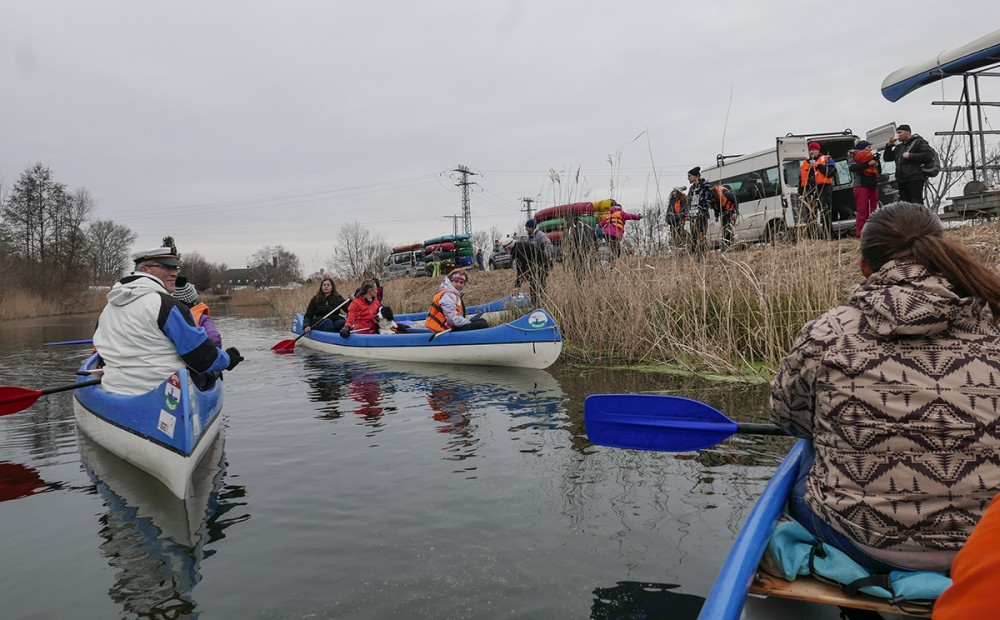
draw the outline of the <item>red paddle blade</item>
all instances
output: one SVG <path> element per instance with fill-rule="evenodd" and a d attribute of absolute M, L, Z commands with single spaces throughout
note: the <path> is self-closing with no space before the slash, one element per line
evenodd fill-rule
<path fill-rule="evenodd" d="M 0 416 L 15 413 L 23 410 L 29 407 L 42 395 L 42 391 L 12 386 L 0 386 Z"/>
<path fill-rule="evenodd" d="M 294 350 L 295 343 L 295 339 L 287 339 L 280 342 L 273 346 L 271 350 L 276 351 L 289 351 Z"/>

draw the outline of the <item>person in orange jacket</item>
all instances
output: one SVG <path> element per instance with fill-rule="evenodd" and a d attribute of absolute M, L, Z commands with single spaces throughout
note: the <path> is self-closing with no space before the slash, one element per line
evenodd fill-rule
<path fill-rule="evenodd" d="M 1000 618 L 1000 591 L 997 587 L 997 577 L 1000 573 L 1000 494 L 992 500 L 986 512 L 954 560 L 951 569 L 952 586 L 943 592 L 934 605 L 932 620 L 963 620 L 971 618 Z"/>

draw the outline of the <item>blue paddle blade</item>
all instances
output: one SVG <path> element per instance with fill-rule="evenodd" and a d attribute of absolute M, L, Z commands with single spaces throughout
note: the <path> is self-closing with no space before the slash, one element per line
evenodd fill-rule
<path fill-rule="evenodd" d="M 586 431 L 589 439 L 595 444 L 621 448 L 673 452 L 693 451 L 712 446 L 738 432 L 738 424 L 712 407 L 697 401 L 677 396 L 630 394 L 603 394 L 586 397 L 584 410 Z"/>

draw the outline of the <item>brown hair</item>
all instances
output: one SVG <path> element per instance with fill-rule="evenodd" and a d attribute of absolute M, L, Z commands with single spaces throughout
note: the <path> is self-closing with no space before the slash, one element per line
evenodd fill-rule
<path fill-rule="evenodd" d="M 923 205 L 904 202 L 898 202 L 879 208 L 870 216 L 863 230 L 861 240 L 861 257 L 872 271 L 877 271 L 889 261 L 902 258 L 910 258 L 930 271 L 947 279 L 959 295 L 976 297 L 988 304 L 995 320 L 1000 322 L 1000 275 L 970 254 L 962 245 L 944 236 L 944 230 L 938 217 Z"/>
<path fill-rule="evenodd" d="M 326 277 L 321 280 L 317 293 L 314 298 L 318 301 L 331 300 L 335 300 L 338 296 L 336 285 L 332 278 Z M 332 287 L 329 295 L 324 295 L 322 288 L 324 283 L 329 281 Z"/>
<path fill-rule="evenodd" d="M 364 296 L 367 291 L 371 289 L 377 290 L 377 286 L 374 280 L 367 279 L 362 282 L 358 291 L 357 296 L 360 297 Z"/>

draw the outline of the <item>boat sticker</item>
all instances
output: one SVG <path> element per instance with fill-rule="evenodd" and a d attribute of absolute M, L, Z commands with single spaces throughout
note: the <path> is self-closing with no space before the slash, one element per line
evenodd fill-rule
<path fill-rule="evenodd" d="M 548 322 L 548 317 L 544 312 L 538 311 L 533 313 L 528 317 L 528 321 L 529 325 L 533 328 L 539 328 L 544 327 Z"/>
<path fill-rule="evenodd" d="M 167 381 L 165 388 L 165 404 L 168 410 L 175 411 L 180 401 L 182 393 L 178 373 L 173 373 Z"/>
<path fill-rule="evenodd" d="M 176 423 L 176 417 L 165 410 L 161 410 L 157 427 L 158 429 L 172 439 L 174 435 L 174 430 Z"/>
<path fill-rule="evenodd" d="M 198 438 L 201 434 L 201 426 L 200 415 L 192 415 L 192 428 L 193 436 Z"/>

